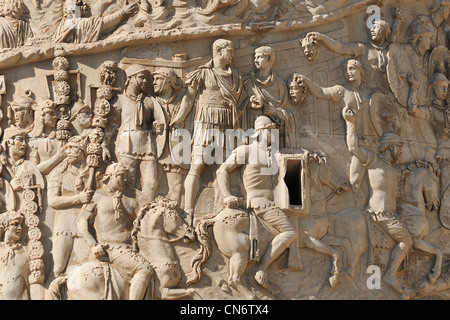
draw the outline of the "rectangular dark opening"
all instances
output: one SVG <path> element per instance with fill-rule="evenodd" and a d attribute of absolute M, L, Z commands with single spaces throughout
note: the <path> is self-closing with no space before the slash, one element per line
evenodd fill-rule
<path fill-rule="evenodd" d="M 301 178 L 301 169 L 302 171 L 301 161 L 297 160 L 287 160 L 287 167 L 286 174 L 284 180 L 288 189 L 289 193 L 289 204 L 292 206 L 302 206 L 302 201 Z"/>

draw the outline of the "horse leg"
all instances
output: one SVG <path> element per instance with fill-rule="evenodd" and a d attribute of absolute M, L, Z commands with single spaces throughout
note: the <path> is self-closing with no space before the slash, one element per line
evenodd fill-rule
<path fill-rule="evenodd" d="M 160 266 L 156 269 L 157 271 L 157 282 L 159 282 L 159 290 L 161 295 L 161 299 L 166 300 L 174 300 L 181 299 L 189 297 L 193 297 L 195 291 L 191 288 L 187 289 L 179 288 L 173 288 L 178 284 L 181 279 L 180 270 L 168 267 Z M 158 286 L 158 283 L 154 284 Z"/>
<path fill-rule="evenodd" d="M 195 293 L 194 289 L 190 288 L 189 289 L 175 288 L 170 288 L 164 287 L 160 288 L 162 300 L 174 300 L 186 298 L 192 298 Z"/>
<path fill-rule="evenodd" d="M 341 237 L 337 237 L 329 235 L 324 236 L 321 240 L 331 246 L 340 246 L 344 248 L 344 251 L 346 255 L 348 268 L 347 266 L 346 271 L 347 272 L 348 272 L 352 278 L 354 276 L 355 268 L 357 261 L 352 251 L 352 247 L 349 239 Z"/>
<path fill-rule="evenodd" d="M 248 252 L 247 251 L 243 252 L 237 252 L 233 253 L 229 259 L 228 263 L 229 275 L 227 279 L 228 285 L 236 290 L 240 293 L 247 297 L 247 299 L 253 300 L 257 299 L 256 295 L 251 292 L 242 282 L 241 278 L 245 271 L 247 267 L 248 263 Z"/>
<path fill-rule="evenodd" d="M 430 284 L 432 284 L 438 279 L 441 274 L 442 260 L 443 256 L 441 252 L 438 248 L 427 242 L 422 239 L 417 239 L 414 243 L 414 247 L 417 249 L 435 256 L 435 262 L 434 266 L 431 271 L 428 275 L 428 277 Z"/>
<path fill-rule="evenodd" d="M 312 237 L 305 237 L 304 242 L 307 247 L 321 253 L 326 254 L 332 257 L 332 268 L 330 272 L 331 275 L 329 279 L 328 279 L 331 286 L 333 288 L 337 282 L 338 277 L 339 273 L 338 263 L 340 259 L 340 255 L 339 252 L 327 244 L 320 240 Z"/>

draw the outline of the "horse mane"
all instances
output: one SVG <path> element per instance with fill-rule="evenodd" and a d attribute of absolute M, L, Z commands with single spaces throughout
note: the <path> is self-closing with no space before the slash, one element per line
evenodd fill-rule
<path fill-rule="evenodd" d="M 138 239 L 138 234 L 141 229 L 141 222 L 145 215 L 150 212 L 154 212 L 157 207 L 162 207 L 166 209 L 165 212 L 168 212 L 170 214 L 177 214 L 177 208 L 178 206 L 176 202 L 164 196 L 159 196 L 158 198 L 152 201 L 140 209 L 138 213 L 136 218 L 133 223 L 133 228 L 131 232 L 132 244 L 132 248 L 135 253 L 139 252 Z"/>
<path fill-rule="evenodd" d="M 405 181 L 406 176 L 412 173 L 414 169 L 423 168 L 427 169 L 430 173 L 434 173 L 437 177 L 440 177 L 440 171 L 439 167 L 426 160 L 418 160 L 407 163 L 401 173 L 401 182 Z"/>
<path fill-rule="evenodd" d="M 438 166 L 428 161 L 424 160 L 417 160 L 405 164 L 405 168 L 401 171 L 401 176 L 400 180 L 398 184 L 397 201 L 401 200 L 402 192 L 399 190 L 403 190 L 405 186 L 406 178 L 412 174 L 416 169 L 426 169 L 430 174 L 434 174 L 436 177 L 440 177 L 440 170 Z"/>

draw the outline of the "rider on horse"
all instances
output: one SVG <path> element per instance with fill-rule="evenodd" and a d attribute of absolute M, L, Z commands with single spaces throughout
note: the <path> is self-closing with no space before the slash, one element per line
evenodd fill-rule
<path fill-rule="evenodd" d="M 235 149 L 228 160 L 220 167 L 217 173 L 217 180 L 223 196 L 225 204 L 230 208 L 235 208 L 239 206 L 240 199 L 232 195 L 229 184 L 230 173 L 242 166 L 243 179 L 243 183 L 247 197 L 247 205 L 248 209 L 253 210 L 257 216 L 269 224 L 279 232 L 271 241 L 262 258 L 258 267 L 256 267 L 255 280 L 264 287 L 268 287 L 267 272 L 268 267 L 288 248 L 292 241 L 296 239 L 297 234 L 294 226 L 285 213 L 275 204 L 274 199 L 272 183 L 272 175 L 262 174 L 271 164 L 270 158 L 265 161 L 252 161 L 251 152 L 257 150 L 260 157 L 262 153 L 268 157 L 267 150 L 271 143 L 271 129 L 275 129 L 275 124 L 267 116 L 259 116 L 255 122 L 255 136 L 260 135 L 260 141 L 255 140 L 249 145 L 242 145 Z M 245 162 L 240 161 L 242 155 L 245 155 Z M 266 150 L 259 150 L 263 145 Z"/>

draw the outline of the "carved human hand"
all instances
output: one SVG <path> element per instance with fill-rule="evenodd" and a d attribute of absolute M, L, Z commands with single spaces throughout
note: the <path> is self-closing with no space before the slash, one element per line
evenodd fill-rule
<path fill-rule="evenodd" d="M 108 147 L 104 145 L 102 145 L 102 158 L 105 163 L 109 163 L 109 162 L 112 158 L 111 153 Z"/>
<path fill-rule="evenodd" d="M 94 192 L 93 190 L 84 190 L 78 194 L 78 198 L 81 204 L 86 204 L 90 202 L 92 198 L 92 196 Z"/>
<path fill-rule="evenodd" d="M 157 121 L 154 121 L 153 124 L 153 126 L 155 129 L 156 134 L 160 135 L 163 134 L 164 130 L 164 124 Z"/>
<path fill-rule="evenodd" d="M 232 195 L 230 196 L 229 196 L 224 199 L 224 203 L 228 208 L 235 209 L 240 207 L 240 202 L 241 204 L 242 199 Z"/>
<path fill-rule="evenodd" d="M 405 16 L 404 12 L 400 9 L 398 8 L 394 8 L 393 13 L 394 19 L 396 20 L 400 20 L 398 21 L 404 22 L 405 18 Z"/>
<path fill-rule="evenodd" d="M 261 96 L 257 95 L 253 95 L 250 97 L 251 107 L 254 109 L 261 109 L 263 106 L 263 100 Z"/>
<path fill-rule="evenodd" d="M 105 250 L 110 246 L 101 244 L 96 244 L 95 246 L 91 247 L 91 252 L 94 254 L 95 258 L 99 259 L 105 256 L 106 255 L 106 251 Z"/>
<path fill-rule="evenodd" d="M 337 188 L 336 193 L 337 195 L 341 195 L 345 193 L 349 190 L 349 184 L 346 182 L 344 182 Z"/>
<path fill-rule="evenodd" d="M 314 40 L 319 41 L 321 41 L 325 39 L 325 36 L 322 34 L 318 32 L 310 32 L 308 33 L 307 33 L 305 37 L 309 37 Z"/>
<path fill-rule="evenodd" d="M 439 208 L 440 204 L 440 200 L 439 199 L 435 199 L 426 204 L 426 209 L 429 211 L 437 211 Z"/>
<path fill-rule="evenodd" d="M 270 116 L 272 115 L 276 115 L 277 111 L 275 107 L 272 103 L 267 104 L 269 105 L 264 104 L 263 107 L 263 114 L 266 115 Z"/>
<path fill-rule="evenodd" d="M 347 106 L 343 109 L 342 113 L 344 120 L 348 121 L 349 122 L 354 123 L 356 120 L 355 114 L 353 110 Z"/>
<path fill-rule="evenodd" d="M 408 72 L 405 76 L 410 86 L 414 88 L 418 88 L 420 84 L 416 79 L 414 75 L 409 73 Z"/>
<path fill-rule="evenodd" d="M 169 127 L 176 128 L 182 128 L 182 122 L 183 122 L 180 116 L 179 117 L 177 113 L 171 120 L 169 124 Z"/>
<path fill-rule="evenodd" d="M 138 12 L 139 8 L 137 4 L 133 2 L 134 3 L 126 3 L 122 8 L 126 16 L 132 16 L 136 14 Z"/>
<path fill-rule="evenodd" d="M 296 76 L 296 80 L 298 83 L 302 82 L 308 89 L 309 83 L 312 81 L 309 78 L 303 75 L 297 73 Z"/>
<path fill-rule="evenodd" d="M 15 178 L 10 181 L 10 184 L 14 191 L 20 191 L 22 188 L 21 181 L 20 183 L 20 178 Z"/>
<path fill-rule="evenodd" d="M 149 13 L 151 9 L 151 7 L 147 0 L 138 0 L 138 2 L 137 2 L 139 6 L 140 10 L 144 11 L 145 12 Z"/>

